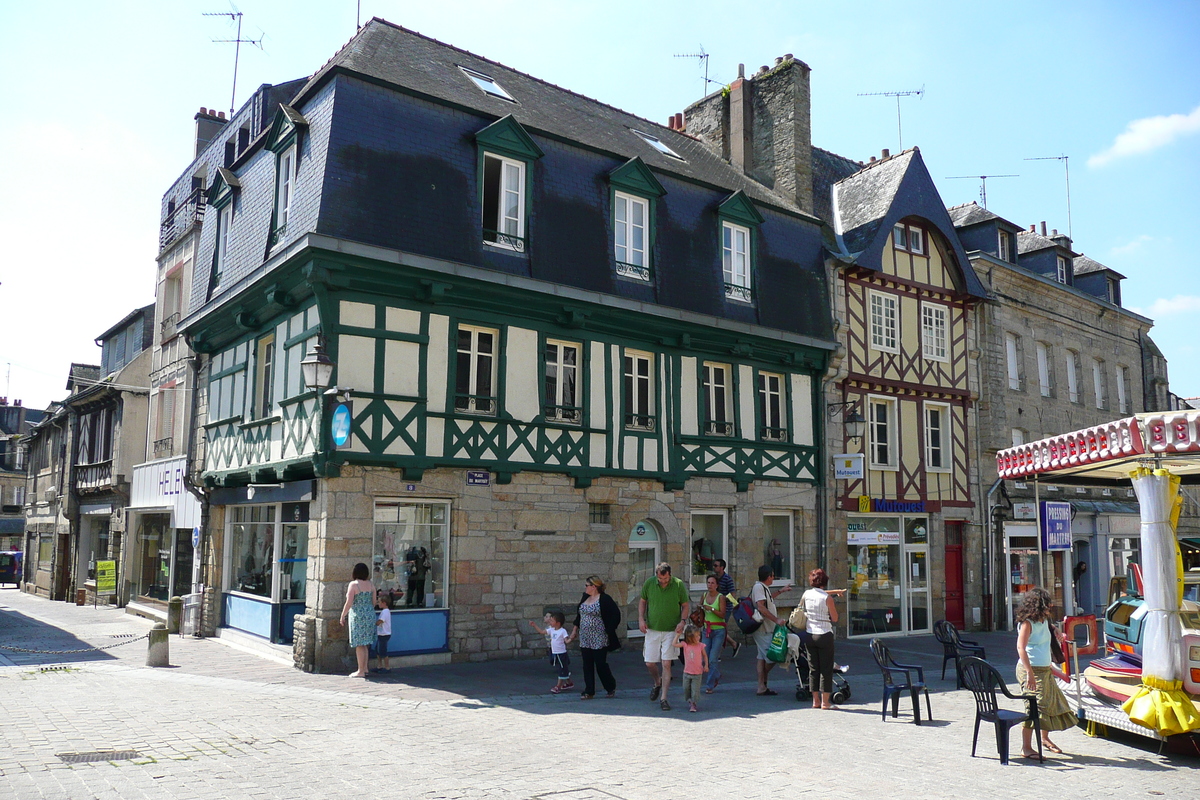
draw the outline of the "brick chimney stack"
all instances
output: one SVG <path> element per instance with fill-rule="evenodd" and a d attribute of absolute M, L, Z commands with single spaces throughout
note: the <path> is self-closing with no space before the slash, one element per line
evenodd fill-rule
<path fill-rule="evenodd" d="M 813 213 L 810 68 L 790 53 L 776 59 L 774 68 L 764 68 L 751 77 L 746 77 L 744 65 L 739 65 L 738 78 L 724 91 L 714 93 L 686 108 L 687 131 L 752 179 L 794 200 L 801 209 Z"/>
<path fill-rule="evenodd" d="M 195 151 L 193 157 L 198 156 L 203 150 L 220 132 L 228 122 L 223 111 L 219 112 L 214 109 L 209 109 L 202 106 L 194 117 L 195 123 Z"/>

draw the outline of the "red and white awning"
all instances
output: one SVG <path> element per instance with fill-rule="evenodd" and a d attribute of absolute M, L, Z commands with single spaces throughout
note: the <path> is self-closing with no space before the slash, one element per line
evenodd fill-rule
<path fill-rule="evenodd" d="M 1001 450 L 997 455 L 997 465 L 1000 478 L 1016 480 L 1037 476 L 1050 479 L 1085 478 L 1100 481 L 1125 481 L 1138 464 L 1152 464 L 1168 469 L 1188 483 L 1200 482 L 1200 410 L 1145 413 Z"/>

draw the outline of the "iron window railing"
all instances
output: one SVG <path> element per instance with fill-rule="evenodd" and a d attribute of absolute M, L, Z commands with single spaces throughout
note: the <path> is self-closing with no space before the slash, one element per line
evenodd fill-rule
<path fill-rule="evenodd" d="M 202 188 L 196 188 L 180 203 L 166 215 L 160 226 L 160 235 L 159 250 L 164 250 L 178 239 L 194 224 L 202 220 L 204 214 L 205 204 Z"/>
<path fill-rule="evenodd" d="M 705 428 L 707 435 L 724 436 L 732 436 L 734 427 L 733 423 L 729 421 L 707 420 Z"/>
<path fill-rule="evenodd" d="M 455 394 L 455 410 L 463 413 L 487 415 L 495 415 L 497 406 L 497 398 L 493 396 L 462 394 Z"/>
<path fill-rule="evenodd" d="M 725 294 L 726 298 L 748 303 L 753 302 L 753 295 L 750 287 L 736 284 L 725 283 Z"/>
<path fill-rule="evenodd" d="M 788 434 L 788 428 L 765 426 L 760 429 L 760 439 L 766 441 L 786 441 Z"/>
<path fill-rule="evenodd" d="M 483 234 L 484 242 L 493 245 L 506 248 L 518 252 L 526 252 L 527 242 L 526 238 L 492 230 L 484 229 Z"/>
<path fill-rule="evenodd" d="M 153 442 L 153 453 L 155 458 L 158 458 L 170 455 L 173 447 L 173 437 L 166 437 Z"/>
<path fill-rule="evenodd" d="M 656 427 L 656 416 L 651 415 L 627 413 L 624 418 L 625 428 L 649 431 L 654 431 Z"/>
<path fill-rule="evenodd" d="M 546 419 L 577 424 L 582 421 L 582 409 L 575 406 L 546 405 L 543 411 Z"/>
<path fill-rule="evenodd" d="M 651 281 L 651 271 L 649 266 L 639 265 L 621 261 L 616 261 L 616 272 L 620 276 L 647 282 Z"/>

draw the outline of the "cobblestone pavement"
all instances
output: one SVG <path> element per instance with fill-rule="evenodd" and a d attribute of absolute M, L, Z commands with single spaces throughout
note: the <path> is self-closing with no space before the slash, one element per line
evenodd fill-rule
<path fill-rule="evenodd" d="M 670 692 L 675 711 L 664 712 L 647 700 L 648 681 L 635 652 L 617 655 L 618 698 L 581 701 L 576 694 L 549 696 L 549 667 L 542 661 L 476 663 L 393 671 L 384 681 L 310 675 L 211 641 L 171 637 L 171 669 L 145 669 L 145 640 L 93 654 L 42 656 L 0 650 L 0 796 L 0 798 L 287 798 L 373 796 L 404 798 L 543 798 L 581 800 L 693 797 L 713 793 L 736 798 L 818 795 L 824 798 L 915 797 L 1194 798 L 1200 785 L 1200 756 L 1161 754 L 1148 741 L 1090 738 L 1078 729 L 1055 734 L 1067 754 L 1041 765 L 1016 758 L 1006 767 L 999 764 L 990 730 L 981 731 L 980 758 L 969 758 L 974 705 L 969 694 L 938 678 L 941 659 L 928 636 L 891 641 L 899 658 L 924 664 L 933 687 L 934 722 L 914 727 L 907 717 L 879 720 L 879 679 L 871 674 L 864 644 L 839 642 L 839 659 L 850 663 L 854 696 L 838 713 L 813 710 L 795 701 L 792 677 L 776 670 L 777 697 L 754 697 L 750 654 L 721 662 L 728 676 L 696 715 L 687 712 L 679 688 Z M 4 590 L 0 592 L 0 645 L 57 650 L 108 644 L 145 633 L 149 624 L 114 610 L 81 608 Z M 1011 635 L 983 635 L 995 663 L 1009 671 Z"/>

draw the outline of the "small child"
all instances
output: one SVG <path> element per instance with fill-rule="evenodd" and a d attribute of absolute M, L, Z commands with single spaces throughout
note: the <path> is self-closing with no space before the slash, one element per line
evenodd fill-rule
<path fill-rule="evenodd" d="M 546 635 L 549 639 L 551 655 L 550 660 L 557 670 L 558 679 L 556 684 L 550 691 L 556 695 L 575 686 L 570 677 L 570 661 L 566 646 L 568 633 L 564 627 L 565 617 L 562 612 L 555 611 L 547 614 L 543 620 L 546 624 L 546 628 L 539 627 L 536 622 L 530 622 L 531 626 L 540 633 Z"/>
<path fill-rule="evenodd" d="M 380 590 L 377 594 L 376 607 L 378 611 L 376 624 L 377 638 L 376 643 L 377 665 L 374 672 L 379 673 L 390 673 L 390 661 L 388 653 L 391 630 L 391 615 L 389 595 Z"/>
<path fill-rule="evenodd" d="M 683 630 L 682 634 L 677 634 L 674 645 L 682 650 L 684 661 L 683 687 L 685 700 L 689 703 L 689 712 L 697 712 L 703 674 L 709 671 L 708 657 L 705 646 L 702 644 L 699 629 L 689 623 Z"/>

